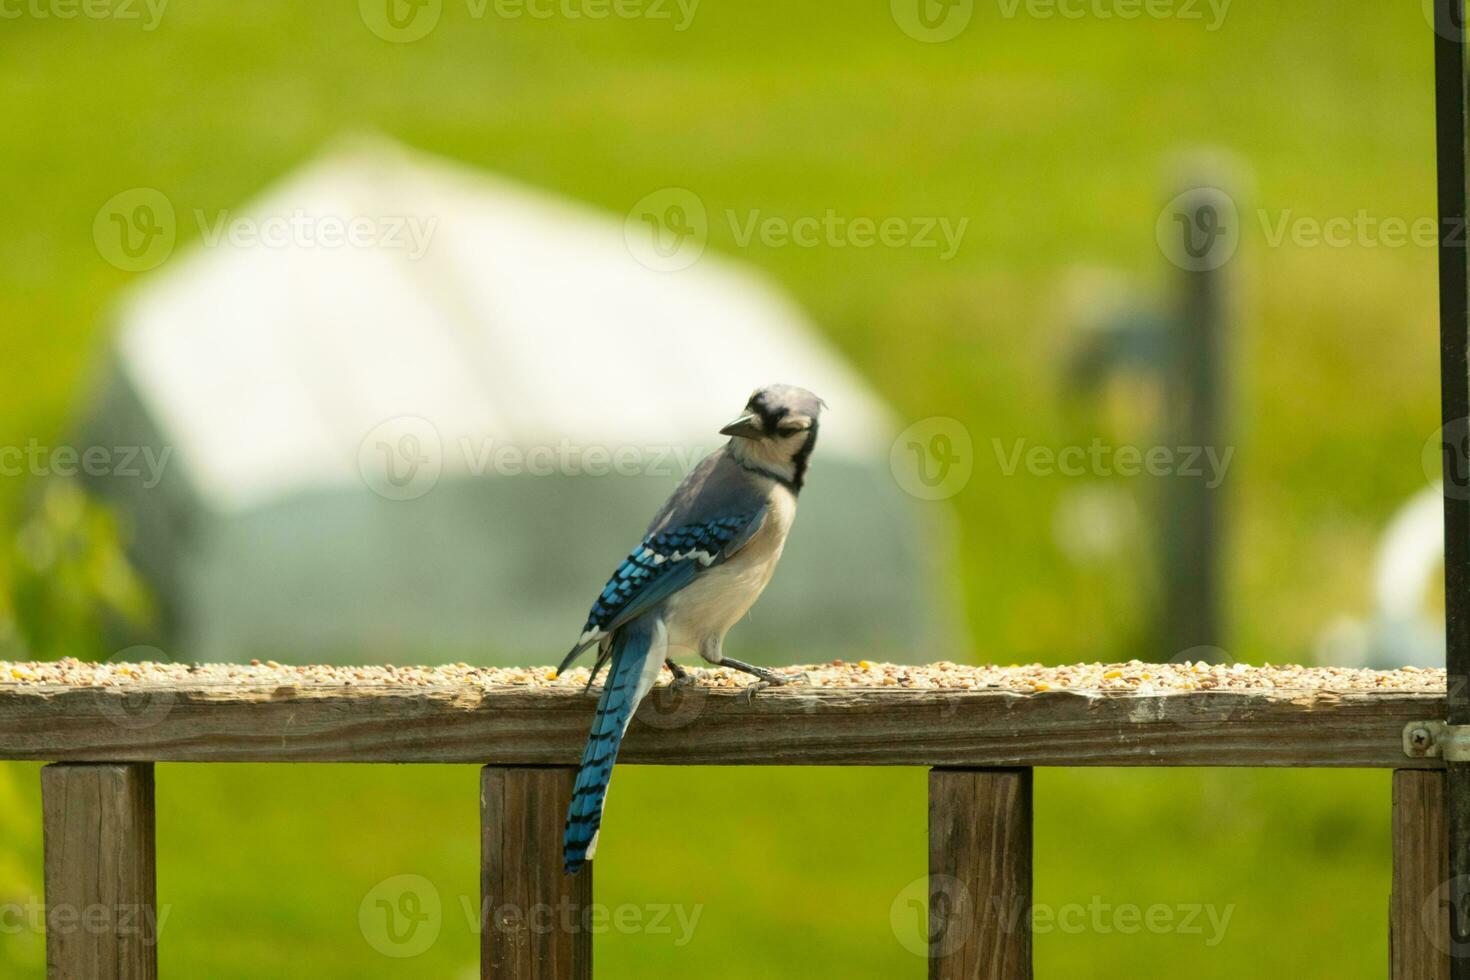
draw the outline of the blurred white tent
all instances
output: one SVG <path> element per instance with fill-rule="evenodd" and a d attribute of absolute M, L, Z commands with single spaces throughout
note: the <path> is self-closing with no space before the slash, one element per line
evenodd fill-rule
<path fill-rule="evenodd" d="M 237 213 L 176 211 L 184 233 L 198 220 L 199 240 L 141 281 L 121 305 L 108 382 L 85 423 L 88 444 L 168 446 L 172 454 L 160 487 L 111 478 L 95 481 L 132 518 L 137 562 L 163 600 L 171 655 L 178 659 L 439 659 L 550 662 L 569 645 L 606 575 L 639 537 L 657 504 L 694 461 L 722 441 L 716 431 L 758 384 L 779 380 L 810 387 L 830 404 L 799 519 L 774 586 L 730 641 L 756 657 L 792 661 L 861 654 L 932 656 L 950 618 L 937 603 L 920 514 L 889 473 L 890 416 L 867 386 L 815 333 L 793 305 L 753 273 L 709 253 L 677 272 L 647 268 L 630 249 L 623 219 L 510 182 L 377 141 L 347 146 L 300 170 Z M 326 244 L 332 227 L 358 228 L 360 241 Z"/>
<path fill-rule="evenodd" d="M 1318 642 L 1318 661 L 1327 664 L 1389 668 L 1407 666 L 1444 667 L 1445 651 L 1443 607 L 1434 601 L 1442 594 L 1444 550 L 1443 491 L 1437 483 L 1421 491 L 1401 505 L 1381 535 L 1373 570 L 1373 612 L 1366 622 L 1342 616 L 1326 627 Z"/>

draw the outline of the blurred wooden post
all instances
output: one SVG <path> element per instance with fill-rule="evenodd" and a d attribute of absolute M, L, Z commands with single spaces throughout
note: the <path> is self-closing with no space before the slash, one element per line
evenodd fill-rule
<path fill-rule="evenodd" d="M 1032 976 L 1031 935 L 1032 893 L 1032 769 L 955 770 L 932 769 L 929 782 L 929 980 L 1029 980 Z"/>
<path fill-rule="evenodd" d="M 1227 460 L 1225 403 L 1229 360 L 1229 303 L 1227 263 L 1240 232 L 1227 224 L 1238 219 L 1225 192 L 1200 180 L 1177 199 L 1188 250 L 1178 257 L 1186 264 L 1180 283 L 1181 294 L 1165 372 L 1167 445 L 1177 451 L 1200 454 L 1191 468 L 1199 473 L 1174 472 L 1164 485 L 1159 532 L 1163 569 L 1162 644 L 1171 657 L 1195 649 L 1195 659 L 1218 660 L 1218 655 L 1204 657 L 1198 647 L 1217 648 L 1225 645 L 1223 618 L 1224 484 L 1209 486 L 1212 471 L 1208 451 L 1218 460 Z"/>
<path fill-rule="evenodd" d="M 1393 871 L 1390 904 L 1390 980 L 1448 980 L 1450 973 L 1446 942 L 1449 936 L 1447 832 L 1444 817 L 1444 773 L 1436 770 L 1398 770 L 1393 773 L 1392 818 Z"/>
<path fill-rule="evenodd" d="M 157 934 L 153 768 L 151 764 L 72 764 L 47 765 L 42 771 L 47 976 L 54 980 L 157 980 Z"/>
<path fill-rule="evenodd" d="M 576 770 L 570 767 L 486 767 L 482 769 L 481 787 L 482 849 L 481 910 L 481 976 L 495 980 L 591 980 L 592 937 L 586 915 L 592 900 L 592 867 L 589 862 L 575 877 L 563 872 L 562 841 L 565 817 L 571 799 Z"/>

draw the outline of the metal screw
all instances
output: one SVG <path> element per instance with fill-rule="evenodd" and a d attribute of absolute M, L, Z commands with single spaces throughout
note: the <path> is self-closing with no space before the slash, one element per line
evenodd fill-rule
<path fill-rule="evenodd" d="M 1412 730 L 1409 737 L 1411 743 L 1416 749 L 1423 750 L 1427 749 L 1430 745 L 1432 740 L 1430 732 L 1427 728 L 1420 727 Z"/>

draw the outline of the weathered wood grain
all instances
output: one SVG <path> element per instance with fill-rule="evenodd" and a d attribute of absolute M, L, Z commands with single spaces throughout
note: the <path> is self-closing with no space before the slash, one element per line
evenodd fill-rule
<path fill-rule="evenodd" d="M 562 833 L 577 771 L 571 767 L 513 768 L 486 766 L 481 773 L 482 852 L 481 903 L 481 975 L 488 980 L 591 980 L 592 932 L 584 913 L 592 903 L 592 863 L 587 864 L 575 877 L 564 874 L 562 867 Z"/>
<path fill-rule="evenodd" d="M 1445 775 L 1442 771 L 1395 771 L 1392 792 L 1392 831 L 1393 865 L 1390 905 L 1390 977 L 1394 980 L 1449 980 L 1449 868 L 1444 799 Z"/>
<path fill-rule="evenodd" d="M 948 692 L 883 688 L 792 687 L 764 691 L 748 703 L 739 692 L 712 688 L 656 689 L 641 708 L 620 754 L 620 762 L 651 764 L 1025 766 L 1291 766 L 1441 768 L 1438 759 L 1407 759 L 1401 750 L 1401 730 L 1408 721 L 1445 717 L 1444 695 L 1396 692 L 1300 696 L 1213 692 L 1125 695 L 1053 691 L 1025 694 L 994 690 Z M 0 759 L 54 761 L 460 762 L 505 765 L 576 765 L 596 698 L 563 690 L 448 688 L 169 687 L 153 690 L 140 710 L 136 688 L 126 704 L 116 690 L 25 685 L 0 687 Z"/>
<path fill-rule="evenodd" d="M 51 765 L 42 770 L 46 922 L 48 977 L 57 980 L 157 980 L 157 925 L 155 879 L 153 766 L 147 764 L 65 765 Z"/>
<path fill-rule="evenodd" d="M 1032 980 L 1032 772 L 1028 769 L 990 770 L 933 770 L 929 779 L 929 980 Z"/>

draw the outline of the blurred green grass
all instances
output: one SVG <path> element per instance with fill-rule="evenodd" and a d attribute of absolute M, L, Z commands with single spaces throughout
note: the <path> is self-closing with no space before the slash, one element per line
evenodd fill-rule
<path fill-rule="evenodd" d="M 61 438 L 96 367 L 111 301 L 133 278 L 102 261 L 90 239 L 96 208 L 127 187 L 158 187 L 183 211 L 234 207 L 342 132 L 367 128 L 622 212 L 649 191 L 674 184 L 696 190 L 712 212 L 969 217 L 963 248 L 949 263 L 921 250 L 739 247 L 725 222 L 711 222 L 711 247 L 753 263 L 780 280 L 907 419 L 949 414 L 968 423 L 978 446 L 976 478 L 956 499 L 958 569 L 975 658 L 1003 662 L 1168 657 L 1141 647 L 1148 602 L 1133 550 L 1103 565 L 1075 565 L 1052 544 L 1052 520 L 1066 477 L 1003 476 L 988 450 L 990 437 L 1047 444 L 1148 440 L 1151 432 L 1064 407 L 1058 369 L 1069 335 L 1061 293 L 1073 265 L 1113 267 L 1156 289 L 1168 279 L 1153 233 L 1175 153 L 1203 143 L 1227 148 L 1249 166 L 1240 275 L 1231 654 L 1242 660 L 1300 660 L 1330 616 L 1364 610 L 1373 538 L 1397 501 L 1423 486 L 1418 450 L 1436 425 L 1433 254 L 1421 248 L 1268 248 L 1253 211 L 1413 217 L 1433 213 L 1429 35 L 1417 4 L 1349 9 L 1321 0 L 1232 6 L 1218 32 L 1197 21 L 1003 18 L 999 5 L 978 5 L 970 28 L 948 44 L 919 44 L 898 31 L 885 4 L 704 2 L 685 33 L 659 21 L 473 18 L 451 1 L 434 33 L 411 45 L 388 44 L 366 30 L 354 4 L 169 4 L 160 25 L 23 16 L 0 24 L 0 179 L 7 222 L 0 244 L 0 446 Z M 170 976 L 470 976 L 476 952 L 457 897 L 475 894 L 474 768 L 168 766 L 159 771 L 160 900 L 172 907 L 161 956 Z M 1038 781 L 1039 902 L 1202 903 L 1235 907 L 1224 942 L 1207 948 L 1197 936 L 1048 933 L 1037 941 L 1041 975 L 1154 978 L 1259 975 L 1345 978 L 1380 974 L 1385 958 L 1388 786 L 1383 773 L 1043 772 Z M 923 970 L 890 928 L 890 905 L 923 867 L 923 775 L 916 771 L 628 769 L 618 774 L 599 863 L 599 902 L 701 906 L 689 946 L 653 934 L 602 936 L 598 975 L 893 977 Z M 376 881 L 401 872 L 425 875 L 447 900 L 442 937 L 422 958 L 397 962 L 374 953 L 356 927 L 359 902 Z M 40 893 L 35 769 L 16 765 L 0 776 L 0 896 Z M 0 971 L 41 976 L 39 935 L 0 932 Z M 17 525 L 29 485 L 0 479 L 0 527 Z M 198 232 L 181 221 L 181 249 Z"/>
<path fill-rule="evenodd" d="M 1388 775 L 1380 772 L 1180 770 L 1041 770 L 1037 780 L 1036 901 L 1057 918 L 1036 940 L 1038 976 L 1237 978 L 1241 976 L 1364 977 L 1380 975 L 1386 958 Z M 474 977 L 478 891 L 477 770 L 473 767 L 170 765 L 158 770 L 159 895 L 165 914 L 160 968 L 167 976 Z M 625 768 L 618 773 L 597 863 L 596 902 L 653 925 L 656 910 L 674 907 L 664 932 L 606 929 L 594 940 L 598 976 L 800 977 L 921 977 L 925 961 L 908 951 L 923 933 L 903 898 L 906 886 L 926 873 L 925 776 L 921 770 Z M 379 882 L 404 873 L 426 877 L 440 901 L 439 935 L 426 952 L 411 959 L 388 959 L 369 945 L 359 927 L 359 907 Z M 7 839 L 7 857 L 21 851 L 20 876 L 39 880 L 39 839 L 33 828 L 14 817 L 40 811 L 35 766 L 13 766 L 19 785 L 5 793 L 8 819 L 25 825 Z M 7 976 L 42 976 L 42 937 L 26 932 L 0 937 Z M 1126 919 L 1154 906 L 1167 907 L 1181 930 L 1151 934 Z"/>

